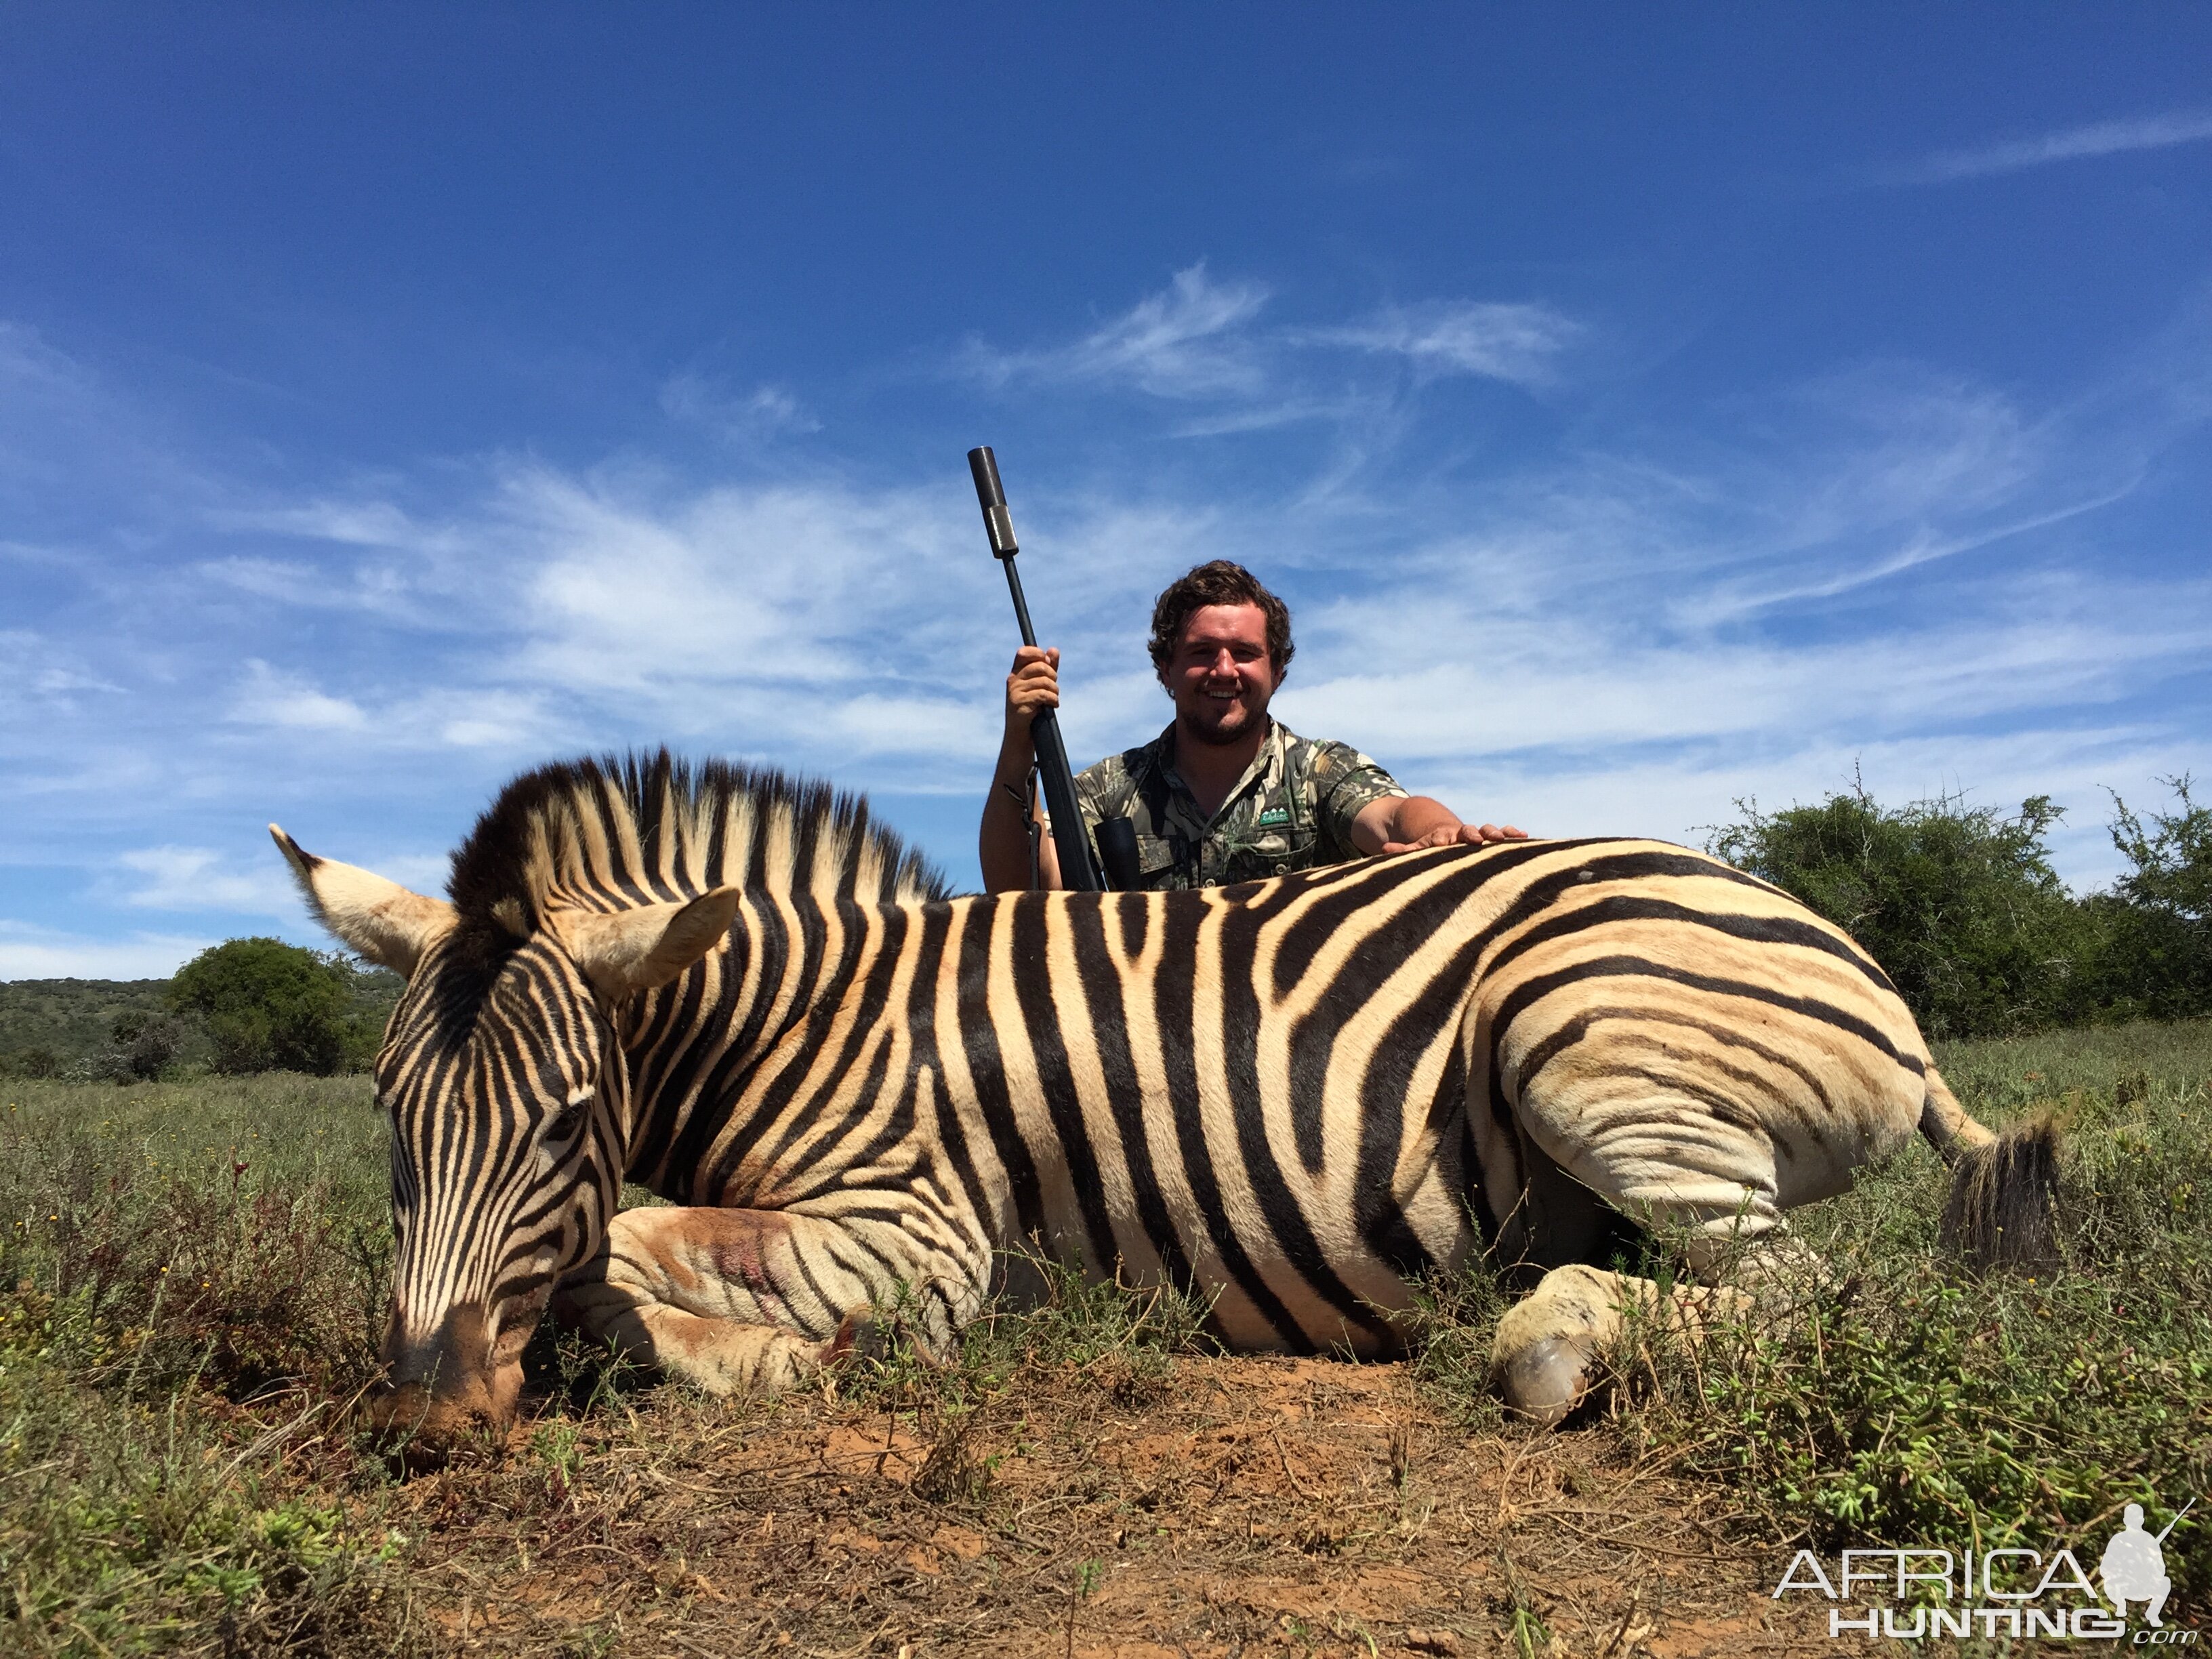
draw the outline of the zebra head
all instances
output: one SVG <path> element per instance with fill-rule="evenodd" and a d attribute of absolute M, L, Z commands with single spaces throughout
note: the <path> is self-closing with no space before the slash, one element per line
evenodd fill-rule
<path fill-rule="evenodd" d="M 533 915 L 510 900 L 480 919 L 355 866 L 310 855 L 274 825 L 270 828 L 320 921 L 347 946 L 407 979 L 374 1066 L 379 1103 L 390 1117 L 394 1256 L 391 1313 L 381 1349 L 386 1378 L 365 1407 L 376 1425 L 411 1434 L 411 1447 L 434 1457 L 466 1432 L 502 1430 L 512 1419 L 521 1381 L 521 1354 L 559 1280 L 599 1251 L 617 1202 L 627 1153 L 629 1098 L 617 1024 L 623 1002 L 684 972 L 728 934 L 739 890 L 721 886 L 697 898 L 609 911 L 544 908 Z"/>

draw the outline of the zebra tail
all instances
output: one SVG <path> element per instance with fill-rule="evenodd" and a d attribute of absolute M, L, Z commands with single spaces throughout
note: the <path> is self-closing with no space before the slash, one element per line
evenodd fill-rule
<path fill-rule="evenodd" d="M 1951 1186 L 1941 1226 L 1942 1241 L 1977 1271 L 2006 1270 L 2045 1274 L 2060 1267 L 2060 1135 L 2052 1115 L 2042 1112 L 2015 1121 L 1996 1133 L 1968 1115 L 1932 1067 L 1919 1128 L 1952 1170 Z"/>

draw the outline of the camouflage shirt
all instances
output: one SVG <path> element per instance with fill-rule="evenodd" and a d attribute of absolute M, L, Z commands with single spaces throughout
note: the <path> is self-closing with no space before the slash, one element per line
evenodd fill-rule
<path fill-rule="evenodd" d="M 1174 768 L 1174 726 L 1150 743 L 1103 760 L 1079 775 L 1075 790 L 1087 827 L 1094 832 L 1101 818 L 1125 815 L 1133 820 L 1143 889 L 1155 890 L 1226 885 L 1361 857 L 1351 838 L 1352 822 L 1363 809 L 1379 799 L 1402 797 L 1407 793 L 1373 760 L 1346 744 L 1299 738 L 1276 720 L 1250 767 L 1209 821 Z"/>

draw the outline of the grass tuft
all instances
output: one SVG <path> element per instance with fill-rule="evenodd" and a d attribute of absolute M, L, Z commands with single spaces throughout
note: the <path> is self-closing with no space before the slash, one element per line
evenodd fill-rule
<path fill-rule="evenodd" d="M 1413 1380 L 1470 1433 L 1493 1433 L 1504 1429 L 1507 1421 L 1502 1403 L 1490 1384 L 1491 1351 L 1498 1324 L 1510 1304 L 1510 1297 L 1494 1273 L 1480 1268 L 1460 1273 L 1433 1276 L 1416 1287 L 1414 1309 L 1406 1322 Z"/>

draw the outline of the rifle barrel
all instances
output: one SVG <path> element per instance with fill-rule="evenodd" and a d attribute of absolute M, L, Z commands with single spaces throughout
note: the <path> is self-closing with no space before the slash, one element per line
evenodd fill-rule
<path fill-rule="evenodd" d="M 2197 1500 L 2192 1497 L 2181 1510 L 2170 1520 L 2166 1528 L 2156 1537 L 2155 1541 L 2161 1544 L 2179 1523 L 2194 1507 Z"/>

